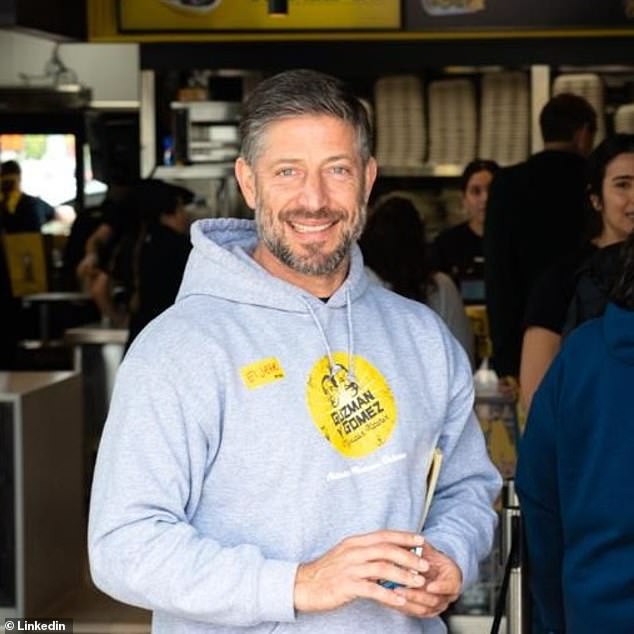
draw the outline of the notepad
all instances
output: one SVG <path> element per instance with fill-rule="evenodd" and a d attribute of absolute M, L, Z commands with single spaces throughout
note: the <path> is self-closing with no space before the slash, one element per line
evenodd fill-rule
<path fill-rule="evenodd" d="M 421 515 L 417 529 L 418 534 L 422 533 L 431 505 L 433 497 L 437 484 L 442 464 L 443 456 L 442 450 L 438 447 L 433 450 L 430 465 L 427 473 L 425 498 Z M 400 584 L 387 580 L 381 580 L 377 583 L 388 589 L 400 588 Z M 424 546 L 419 546 L 412 549 L 418 556 L 422 556 Z"/>
<path fill-rule="evenodd" d="M 424 527 L 429 511 L 438 480 L 443 458 L 443 454 L 441 449 L 437 447 L 433 452 L 430 466 L 428 470 L 426 485 L 426 491 L 422 514 L 416 532 L 421 533 Z"/>

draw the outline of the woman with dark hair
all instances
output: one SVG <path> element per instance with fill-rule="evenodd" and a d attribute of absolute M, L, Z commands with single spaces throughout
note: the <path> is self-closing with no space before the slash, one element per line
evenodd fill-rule
<path fill-rule="evenodd" d="M 599 251 L 623 241 L 634 228 L 634 134 L 617 134 L 604 140 L 589 156 L 587 169 L 589 228 L 589 239 L 578 251 L 563 257 L 545 272 L 537 282 L 529 298 L 524 321 L 524 334 L 520 370 L 520 400 L 524 408 L 528 408 L 534 392 L 560 347 L 568 313 L 574 294 L 579 272 L 589 263 L 596 261 Z"/>
<path fill-rule="evenodd" d="M 482 303 L 484 299 L 484 265 L 483 246 L 484 224 L 489 188 L 494 175 L 500 167 L 492 160 L 476 159 L 467 164 L 462 174 L 460 184 L 464 209 L 468 217 L 467 221 L 445 230 L 439 234 L 433 244 L 432 254 L 433 262 L 437 269 L 450 275 L 458 287 L 464 300 Z"/>
<path fill-rule="evenodd" d="M 473 366 L 473 334 L 459 294 L 450 277 L 440 272 L 431 271 L 428 263 L 424 224 L 413 203 L 407 198 L 396 195 L 383 199 L 369 216 L 365 229 L 359 241 L 365 263 L 380 279 L 385 285 L 398 294 L 426 304 L 440 316 L 466 351 Z"/>
<path fill-rule="evenodd" d="M 524 435 L 520 444 L 516 485 L 521 504 L 526 534 L 536 631 L 583 634 L 632 632 L 634 621 L 634 506 L 632 502 L 632 466 L 634 462 L 634 400 L 631 395 L 634 384 L 634 235 L 633 231 L 622 246 L 621 271 L 603 316 L 583 324 L 568 337 L 534 396 Z M 622 177 L 630 198 L 629 214 L 634 210 L 634 174 Z"/>

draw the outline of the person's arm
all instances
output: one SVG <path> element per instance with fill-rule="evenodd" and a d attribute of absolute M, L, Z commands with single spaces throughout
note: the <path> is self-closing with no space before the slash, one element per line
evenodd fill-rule
<path fill-rule="evenodd" d="M 267 559 L 256 543 L 223 544 L 208 535 L 201 534 L 191 522 L 204 489 L 206 469 L 211 469 L 213 449 L 220 439 L 220 423 L 213 429 L 203 428 L 199 420 L 186 415 L 198 395 L 190 394 L 188 408 L 181 401 L 183 388 L 165 369 L 130 356 L 120 367 L 99 449 L 92 487 L 89 523 L 89 554 L 91 574 L 96 586 L 118 600 L 147 609 L 168 612 L 184 618 L 230 626 L 249 626 L 265 621 L 291 621 L 295 618 L 293 594 L 297 562 Z M 209 395 L 205 400 L 204 420 L 221 420 L 220 395 L 214 395 L 210 376 Z"/>
<path fill-rule="evenodd" d="M 524 412 L 528 412 L 533 395 L 560 348 L 562 339 L 562 331 L 566 318 L 568 307 L 574 291 L 576 262 L 566 257 L 558 260 L 541 274 L 534 284 L 527 301 L 523 322 L 524 330 L 520 368 L 519 394 L 521 406 Z"/>
<path fill-rule="evenodd" d="M 97 266 L 99 258 L 99 248 L 106 243 L 112 236 L 114 231 L 111 225 L 107 223 L 101 223 L 93 233 L 89 237 L 86 241 L 84 255 L 77 267 L 77 274 L 79 278 L 83 279 L 95 274 L 97 270 Z"/>
<path fill-rule="evenodd" d="M 107 319 L 110 324 L 114 327 L 125 327 L 127 320 L 127 313 L 118 310 L 113 300 L 112 287 L 112 281 L 110 276 L 101 270 L 97 270 L 96 273 L 87 280 L 87 291 L 97 307 L 102 317 Z"/>
<path fill-rule="evenodd" d="M 40 198 L 36 198 L 36 207 L 41 226 L 48 222 L 54 219 L 56 214 L 56 209 L 44 200 Z"/>
<path fill-rule="evenodd" d="M 565 622 L 562 571 L 564 552 L 564 541 L 558 485 L 558 424 L 556 404 L 559 376 L 562 368 L 559 357 L 551 367 L 534 396 L 524 435 L 520 443 L 516 480 L 516 487 L 519 495 L 528 549 L 531 589 L 538 618 L 546 632 L 565 632 Z"/>
<path fill-rule="evenodd" d="M 561 343 L 561 335 L 545 328 L 534 326 L 526 329 L 523 339 L 519 384 L 520 404 L 524 411 L 529 411 L 533 396 L 550 365 L 559 351 Z"/>

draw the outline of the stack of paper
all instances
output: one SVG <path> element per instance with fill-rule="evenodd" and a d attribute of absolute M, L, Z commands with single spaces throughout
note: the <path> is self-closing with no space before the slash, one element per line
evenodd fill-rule
<path fill-rule="evenodd" d="M 524 161 L 529 155 L 529 128 L 530 114 L 528 77 L 523 71 L 511 72 L 485 73 L 482 78 L 481 91 L 480 128 L 478 154 L 479 158 L 495 160 L 499 165 L 510 165 Z"/>

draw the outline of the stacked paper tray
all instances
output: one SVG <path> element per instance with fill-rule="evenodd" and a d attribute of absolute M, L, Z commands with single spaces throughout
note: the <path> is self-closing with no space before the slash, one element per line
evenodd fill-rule
<path fill-rule="evenodd" d="M 614 117 L 614 124 L 615 132 L 618 133 L 634 134 L 634 103 L 622 105 L 616 109 Z"/>
<path fill-rule="evenodd" d="M 463 165 L 475 157 L 477 137 L 477 124 L 475 90 L 473 82 L 467 79 L 446 79 L 432 82 L 429 87 L 429 153 L 428 162 L 435 164 L 456 164 Z"/>
<path fill-rule="evenodd" d="M 392 167 L 419 166 L 423 164 L 426 144 L 424 103 L 422 82 L 418 77 L 411 75 L 382 76 L 375 82 L 374 91 L 376 154 L 379 165 Z"/>
<path fill-rule="evenodd" d="M 485 73 L 482 78 L 481 89 L 480 128 L 478 151 L 478 157 L 495 160 L 499 165 L 508 165 L 518 163 L 525 160 L 529 153 L 529 126 L 530 116 L 528 76 L 520 71 L 514 72 Z"/>
<path fill-rule="evenodd" d="M 597 132 L 595 138 L 595 145 L 601 142 L 605 137 L 606 131 L 604 111 L 604 85 L 599 75 L 592 73 L 573 73 L 569 74 L 562 74 L 555 78 L 552 91 L 554 96 L 565 92 L 572 93 L 584 97 L 594 108 L 597 114 Z"/>

